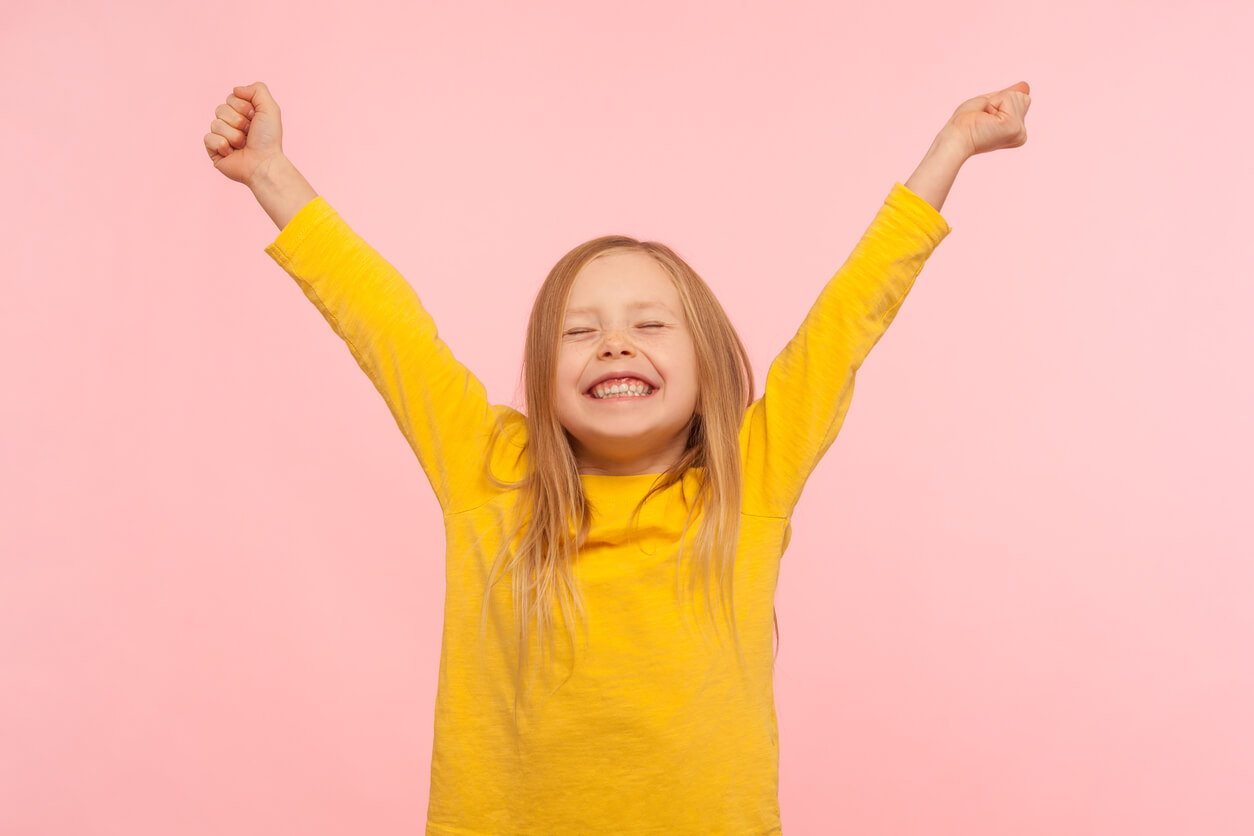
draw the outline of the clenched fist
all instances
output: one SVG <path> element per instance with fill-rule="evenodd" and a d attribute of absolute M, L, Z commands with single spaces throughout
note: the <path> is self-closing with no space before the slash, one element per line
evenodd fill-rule
<path fill-rule="evenodd" d="M 963 141 L 969 156 L 990 151 L 1021 146 L 1027 141 L 1027 134 L 1024 120 L 1030 105 L 1029 84 L 1022 81 L 1003 90 L 973 98 L 960 105 L 955 111 L 946 128 Z"/>
<path fill-rule="evenodd" d="M 215 111 L 216 118 L 210 123 L 210 132 L 204 136 L 205 147 L 215 167 L 230 179 L 252 187 L 258 172 L 274 160 L 282 157 L 281 136 L 281 116 L 279 107 L 263 82 L 257 82 L 243 87 L 235 87 L 233 93 Z"/>

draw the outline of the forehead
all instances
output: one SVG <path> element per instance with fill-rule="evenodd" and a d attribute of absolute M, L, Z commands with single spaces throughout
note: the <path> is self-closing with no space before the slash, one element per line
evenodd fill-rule
<path fill-rule="evenodd" d="M 672 278 L 657 261 L 645 253 L 634 251 L 626 251 L 606 254 L 595 259 L 583 267 L 572 284 L 568 297 L 566 311 L 568 315 L 588 312 L 595 313 L 607 308 L 621 308 L 645 310 L 651 308 L 664 309 L 674 315 L 682 315 L 682 301 Z"/>

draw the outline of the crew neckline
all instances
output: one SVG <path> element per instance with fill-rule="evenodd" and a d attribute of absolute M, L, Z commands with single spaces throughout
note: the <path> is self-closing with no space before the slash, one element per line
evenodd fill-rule
<path fill-rule="evenodd" d="M 610 474 L 579 474 L 581 479 L 589 478 L 594 479 L 612 479 L 616 480 L 635 479 L 643 479 L 648 478 L 654 480 L 663 475 L 664 471 L 655 473 L 629 474 L 618 475 Z M 704 470 L 700 467 L 689 467 L 684 474 L 685 478 L 691 472 Z"/>

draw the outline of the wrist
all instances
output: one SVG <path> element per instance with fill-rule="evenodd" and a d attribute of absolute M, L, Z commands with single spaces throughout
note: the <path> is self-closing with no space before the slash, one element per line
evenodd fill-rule
<path fill-rule="evenodd" d="M 284 229 L 294 216 L 311 200 L 317 196 L 316 192 L 300 172 L 285 156 L 277 155 L 260 163 L 247 182 L 257 201 L 280 229 Z"/>
<path fill-rule="evenodd" d="M 904 185 L 940 212 L 963 163 L 971 156 L 967 142 L 963 137 L 945 128 L 937 136 L 916 169 Z"/>
<path fill-rule="evenodd" d="M 245 183 L 250 190 L 256 195 L 259 191 L 265 190 L 274 191 L 278 189 L 282 180 L 291 180 L 291 173 L 295 168 L 290 161 L 281 153 L 266 159 L 259 163 Z"/>
<path fill-rule="evenodd" d="M 975 154 L 970 137 L 947 125 L 936 136 L 925 157 L 958 167 Z"/>

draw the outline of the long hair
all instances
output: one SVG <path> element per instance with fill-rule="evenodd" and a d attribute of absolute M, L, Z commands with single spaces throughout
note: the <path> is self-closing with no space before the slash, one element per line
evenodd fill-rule
<path fill-rule="evenodd" d="M 538 292 L 528 322 L 523 366 L 527 443 L 523 476 L 516 482 L 504 482 L 489 471 L 488 476 L 499 487 L 518 490 L 511 520 L 506 525 L 483 598 L 481 637 L 485 634 L 491 589 L 507 573 L 511 573 L 518 651 L 515 712 L 530 644 L 529 627 L 534 619 L 538 646 L 542 654 L 554 629 L 553 609 L 560 606 L 574 660 L 576 615 L 586 624 L 587 616 L 576 574 L 578 552 L 590 531 L 593 509 L 583 490 L 575 454 L 556 413 L 556 376 L 561 330 L 570 289 L 583 267 L 606 254 L 628 251 L 648 254 L 667 272 L 678 291 L 695 348 L 699 393 L 684 452 L 655 482 L 633 513 L 634 520 L 649 497 L 682 480 L 689 469 L 700 468 L 696 495 L 690 503 L 676 559 L 676 592 L 681 592 L 683 545 L 695 515 L 701 519 L 689 558 L 689 584 L 703 584 L 707 611 L 713 619 L 711 585 L 717 578 L 724 617 L 729 619 L 738 657 L 743 661 L 733 607 L 733 576 L 742 492 L 739 434 L 744 412 L 755 396 L 752 370 L 743 343 L 710 288 L 687 263 L 665 245 L 621 236 L 604 236 L 575 247 L 554 266 Z"/>

